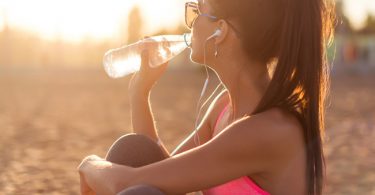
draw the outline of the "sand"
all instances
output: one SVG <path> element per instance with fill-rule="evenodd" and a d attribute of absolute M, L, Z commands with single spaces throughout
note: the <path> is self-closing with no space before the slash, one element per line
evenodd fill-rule
<path fill-rule="evenodd" d="M 79 182 L 76 168 L 85 155 L 96 154 L 103 157 L 114 140 L 124 134 L 131 132 L 129 106 L 127 88 L 129 77 L 116 80 L 108 78 L 102 70 L 70 70 L 26 71 L 15 70 L 0 72 L 0 126 L 1 130 L 0 143 L 0 194 L 79 194 Z M 375 145 L 373 141 L 375 137 L 375 75 L 342 74 L 344 75 L 334 75 L 332 79 L 331 104 L 328 109 L 326 121 L 327 131 L 325 147 L 327 159 L 327 185 L 324 194 L 375 194 Z M 166 73 L 154 88 L 151 97 L 153 112 L 161 138 L 171 152 L 193 129 L 196 104 L 204 79 L 203 71 L 188 69 L 179 70 L 177 69 Z"/>

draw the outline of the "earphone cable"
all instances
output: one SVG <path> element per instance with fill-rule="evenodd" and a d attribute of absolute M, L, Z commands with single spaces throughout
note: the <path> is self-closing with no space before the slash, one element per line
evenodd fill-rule
<path fill-rule="evenodd" d="M 208 83 L 209 79 L 209 75 L 208 70 L 206 63 L 206 47 L 207 41 L 211 38 L 209 38 L 205 40 L 204 47 L 204 64 L 206 72 L 206 79 L 197 105 L 196 112 L 196 118 L 194 130 L 194 141 L 197 147 L 198 146 L 200 145 L 200 141 L 199 134 L 197 136 L 198 124 L 198 120 L 199 120 L 202 109 L 206 104 L 213 96 L 219 87 L 222 86 L 222 82 L 220 82 L 213 92 L 211 94 L 203 104 L 200 108 L 199 107 L 202 98 L 204 93 L 205 93 Z M 196 139 L 198 140 L 198 145 L 196 140 Z M 198 109 L 198 107 L 199 108 L 199 112 Z"/>

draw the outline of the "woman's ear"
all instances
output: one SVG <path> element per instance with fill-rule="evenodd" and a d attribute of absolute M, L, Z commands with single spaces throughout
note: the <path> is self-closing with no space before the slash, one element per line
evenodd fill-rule
<path fill-rule="evenodd" d="M 218 22 L 218 26 L 217 30 L 218 28 L 221 32 L 220 35 L 216 36 L 215 39 L 215 44 L 217 45 L 223 42 L 227 36 L 228 32 L 229 25 L 228 24 L 225 20 L 221 19 Z"/>

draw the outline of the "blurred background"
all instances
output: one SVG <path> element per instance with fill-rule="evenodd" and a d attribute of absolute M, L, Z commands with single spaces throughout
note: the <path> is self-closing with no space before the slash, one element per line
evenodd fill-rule
<path fill-rule="evenodd" d="M 102 67 L 102 57 L 107 50 L 137 41 L 145 36 L 165 34 L 181 34 L 189 31 L 184 25 L 184 4 L 187 0 L 125 0 L 67 0 L 63 1 L 51 0 L 1 0 L 0 5 L 0 91 L 0 194 L 79 194 L 79 180 L 76 168 L 84 156 L 94 154 L 104 157 L 108 148 L 119 136 L 131 132 L 130 115 L 127 88 L 130 75 L 119 79 L 109 79 Z M 327 111 L 325 147 L 327 168 L 327 183 L 324 194 L 375 194 L 375 111 L 375 0 L 337 0 L 336 9 L 338 18 L 334 42 L 328 50 L 331 66 L 331 89 Z M 202 66 L 189 62 L 190 51 L 186 50 L 181 54 L 172 60 L 167 71 L 154 87 L 151 96 L 152 107 L 157 127 L 162 140 L 171 152 L 193 129 L 196 116 L 196 107 L 206 74 Z M 216 76 L 210 71 L 210 83 L 205 98 L 209 96 L 218 83 Z"/>

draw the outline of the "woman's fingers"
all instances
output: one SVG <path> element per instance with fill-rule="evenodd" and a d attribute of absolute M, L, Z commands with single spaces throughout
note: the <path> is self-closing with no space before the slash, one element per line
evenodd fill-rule
<path fill-rule="evenodd" d="M 87 170 L 87 165 L 89 161 L 92 161 L 105 160 L 96 155 L 90 155 L 86 157 L 85 157 L 77 168 L 78 171 L 80 176 L 80 190 L 82 195 L 95 195 L 95 193 L 89 186 L 86 181 L 84 173 L 85 173 L 85 167 Z"/>
<path fill-rule="evenodd" d="M 147 42 L 144 43 L 145 46 L 142 51 L 141 54 L 141 68 L 140 66 L 141 71 L 146 69 L 149 68 L 149 51 L 150 49 L 154 49 L 155 48 L 151 48 L 149 47 L 153 45 L 151 43 L 151 45 Z M 145 36 L 144 39 L 146 39 L 150 37 L 151 36 Z"/>
<path fill-rule="evenodd" d="M 156 41 L 154 40 L 148 40 L 144 42 L 144 46 L 142 51 L 141 52 L 141 66 L 139 71 L 133 74 L 133 75 L 129 83 L 128 90 L 131 91 L 137 91 L 141 90 L 141 92 L 147 91 L 151 90 L 152 87 L 161 76 L 163 75 L 167 68 L 168 62 L 162 64 L 155 67 L 151 67 L 150 64 L 150 60 L 155 58 L 158 57 L 153 55 L 160 55 L 158 54 L 157 53 L 158 45 Z"/>
<path fill-rule="evenodd" d="M 94 195 L 95 193 L 93 191 L 88 185 L 82 173 L 80 173 L 80 187 L 81 195 Z"/>
<path fill-rule="evenodd" d="M 81 161 L 81 162 L 79 166 L 78 165 L 77 169 L 81 174 L 84 170 L 85 166 L 86 166 L 88 161 L 95 160 L 103 160 L 103 159 L 96 155 L 90 155 L 86 157 Z"/>
<path fill-rule="evenodd" d="M 145 71 L 150 68 L 149 63 L 149 53 L 148 49 L 144 49 L 141 54 L 141 68 L 140 66 L 141 71 Z"/>

